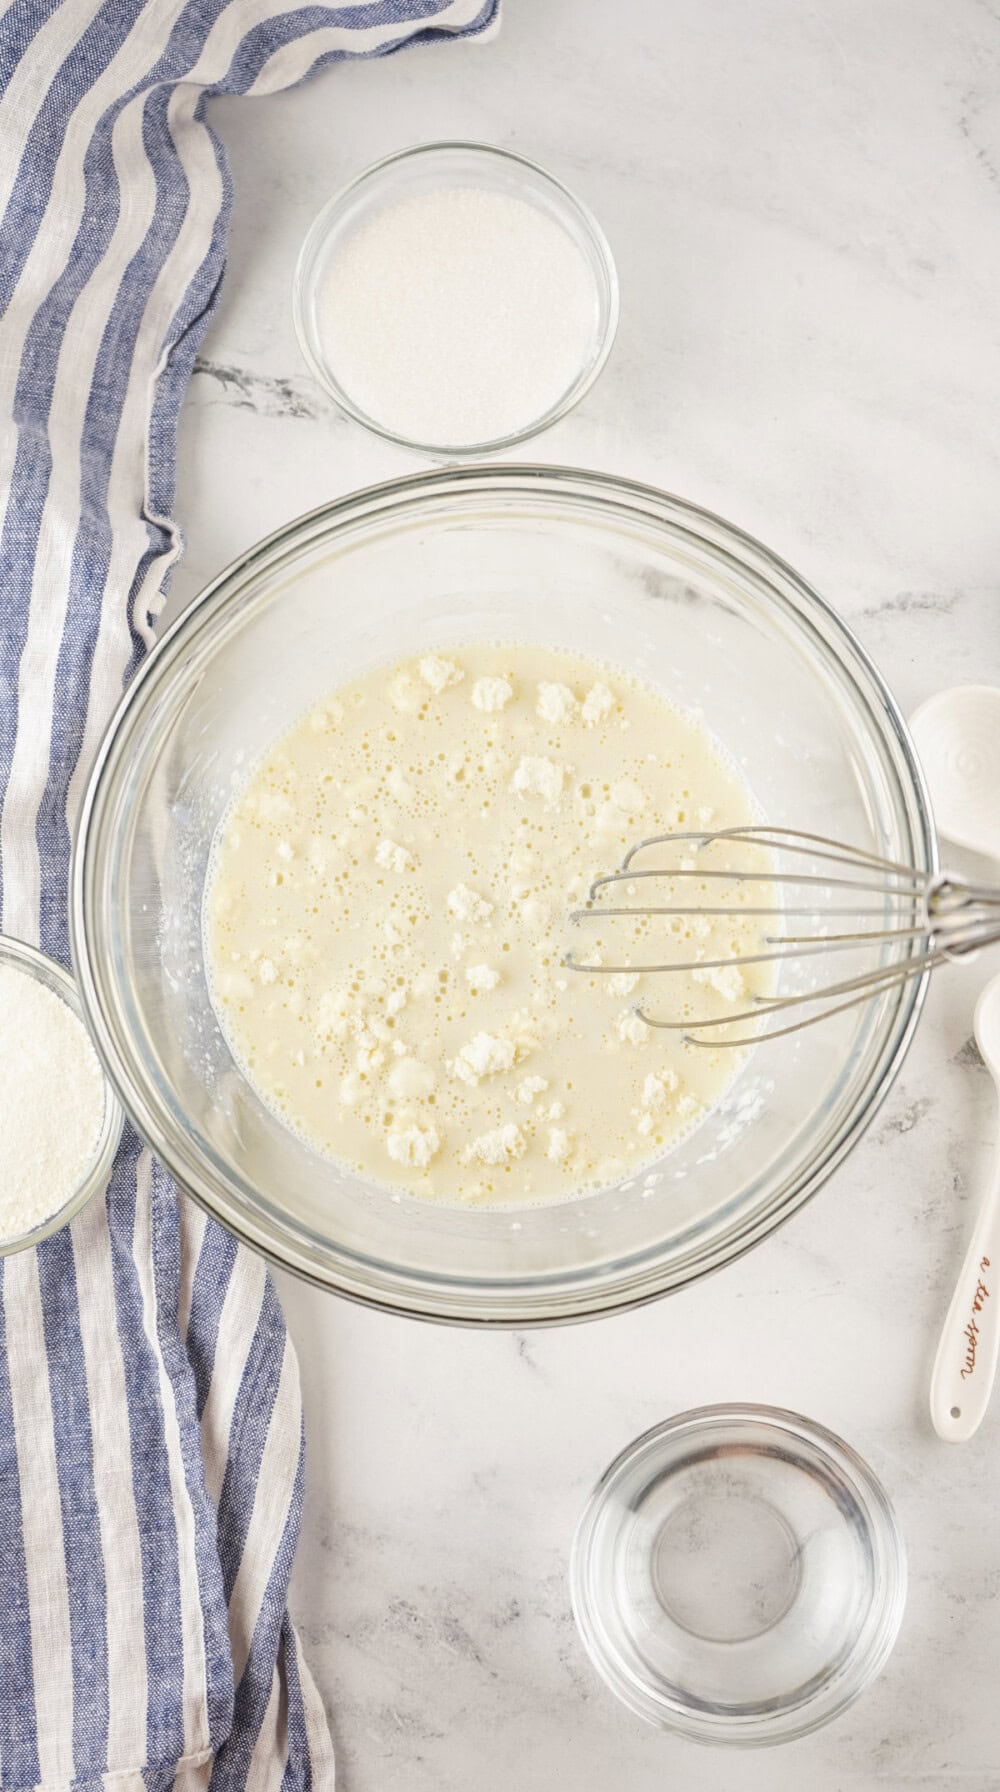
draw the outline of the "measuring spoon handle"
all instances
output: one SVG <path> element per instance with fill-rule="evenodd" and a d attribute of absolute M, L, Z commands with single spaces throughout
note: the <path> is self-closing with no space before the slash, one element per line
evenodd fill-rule
<path fill-rule="evenodd" d="M 1000 1345 L 1000 1153 L 999 1149 L 940 1339 L 930 1383 L 930 1410 L 935 1432 L 947 1442 L 964 1442 L 976 1432 L 985 1414 L 991 1396 Z"/>

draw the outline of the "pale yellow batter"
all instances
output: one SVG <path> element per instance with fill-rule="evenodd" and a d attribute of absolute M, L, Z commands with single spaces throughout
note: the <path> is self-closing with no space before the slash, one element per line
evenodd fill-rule
<path fill-rule="evenodd" d="M 301 720 L 261 761 L 221 827 L 206 897 L 207 952 L 216 1009 L 234 1055 L 264 1100 L 317 1148 L 373 1178 L 427 1198 L 470 1205 L 551 1200 L 607 1183 L 659 1154 L 716 1100 L 738 1066 L 734 1052 L 700 1050 L 642 1023 L 636 1005 L 655 1015 L 736 1013 L 765 982 L 757 968 L 737 962 L 759 943 L 735 885 L 683 886 L 680 899 L 730 903 L 732 912 L 713 920 L 569 924 L 594 875 L 615 868 L 636 838 L 661 831 L 732 826 L 752 820 L 751 794 L 704 730 L 643 685 L 586 659 L 531 645 L 476 645 L 377 670 L 337 692 Z M 667 977 L 573 973 L 562 964 L 567 949 L 592 962 L 633 963 L 670 957 L 733 960 L 723 968 Z M 678 888 L 645 883 L 626 899 L 677 900 Z M 674 848 L 674 865 L 697 862 Z"/>

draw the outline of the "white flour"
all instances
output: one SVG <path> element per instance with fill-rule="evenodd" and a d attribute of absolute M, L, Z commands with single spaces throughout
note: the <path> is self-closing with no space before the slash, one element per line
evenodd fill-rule
<path fill-rule="evenodd" d="M 592 278 L 580 250 L 558 223 L 524 200 L 474 187 L 434 191 L 411 197 L 362 225 L 332 265 L 318 301 L 318 317 L 330 364 L 351 400 L 377 423 L 403 437 L 434 446 L 460 446 L 491 441 L 529 426 L 561 400 L 579 372 L 594 330 L 596 302 Z"/>
<path fill-rule="evenodd" d="M 63 1000 L 24 971 L 0 965 L 0 1239 L 12 1239 L 33 1229 L 59 1210 L 73 1195 L 95 1154 L 104 1117 L 105 1085 L 99 1062 L 82 1023 Z"/>

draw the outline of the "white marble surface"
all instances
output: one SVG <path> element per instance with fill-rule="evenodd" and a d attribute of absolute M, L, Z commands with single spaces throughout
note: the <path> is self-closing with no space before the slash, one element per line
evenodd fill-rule
<path fill-rule="evenodd" d="M 979 966 L 940 978 L 896 1089 L 865 1141 L 821 1196 L 780 1234 L 716 1279 L 637 1314 L 557 1332 L 485 1336 L 389 1320 L 285 1282 L 286 1307 L 301 1353 L 311 1443 L 307 1509 L 294 1606 L 337 1735 L 343 1792 L 633 1791 L 769 1792 L 806 1781 L 815 1792 L 1000 1787 L 1000 1405 L 970 1445 L 937 1443 L 925 1415 L 928 1370 L 996 1123 L 989 1079 L 966 1047 Z M 537 456 L 640 475 L 714 508 L 768 540 L 849 616 L 908 708 L 945 682 L 1000 678 L 1000 356 L 1000 15 L 990 0 L 601 0 L 510 0 L 498 39 L 330 70 L 308 88 L 266 101 L 217 103 L 212 114 L 232 153 L 236 201 L 227 289 L 183 418 L 178 509 L 190 540 L 171 609 L 253 538 L 329 496 L 418 464 L 338 417 L 308 379 L 293 340 L 287 293 L 299 240 L 327 193 L 371 158 L 421 138 L 466 134 L 514 146 L 550 165 L 594 205 L 617 252 L 623 291 L 621 336 L 605 374 L 580 410 L 536 444 Z M 899 1645 L 878 1687 L 831 1729 L 782 1751 L 732 1757 L 664 1737 L 621 1710 L 590 1671 L 571 1625 L 564 1570 L 577 1509 L 608 1458 L 641 1428 L 687 1405 L 735 1397 L 790 1404 L 838 1429 L 869 1458 L 892 1491 L 909 1545 L 912 1589 Z"/>

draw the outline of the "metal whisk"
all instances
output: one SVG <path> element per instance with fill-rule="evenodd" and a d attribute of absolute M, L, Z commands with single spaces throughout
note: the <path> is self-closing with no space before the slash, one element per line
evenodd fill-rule
<path fill-rule="evenodd" d="M 594 880 L 587 904 L 570 915 L 576 925 L 624 917 L 640 918 L 755 917 L 775 925 L 760 941 L 762 949 L 735 958 L 682 960 L 659 963 L 594 963 L 567 953 L 565 967 L 589 975 L 690 973 L 783 962 L 873 946 L 881 951 L 881 962 L 871 969 L 803 991 L 754 996 L 751 1005 L 732 1013 L 701 1019 L 657 1017 L 639 1003 L 634 1011 L 651 1027 L 684 1032 L 695 1045 L 738 1047 L 790 1034 L 867 1000 L 950 959 L 967 955 L 1000 940 L 1000 888 L 970 883 L 945 872 L 933 876 L 832 839 L 807 832 L 763 825 L 656 835 L 639 841 L 626 855 L 619 870 Z M 676 903 L 616 906 L 604 901 L 604 892 L 624 884 L 635 894 L 640 882 L 659 880 L 770 886 L 793 897 L 792 906 Z M 777 868 L 634 866 L 638 856 L 655 848 L 685 847 L 689 854 L 717 844 L 799 855 L 832 867 L 829 871 L 782 871 Z M 759 1025 L 777 1013 L 806 1006 L 814 1011 L 775 1029 Z M 817 929 L 831 917 L 883 924 L 831 932 Z M 815 930 L 798 933 L 783 931 L 789 919 L 809 917 Z M 747 1021 L 755 1023 L 754 1030 L 734 1035 L 731 1028 Z M 823 900 L 803 907 L 801 898 L 811 890 Z"/>

